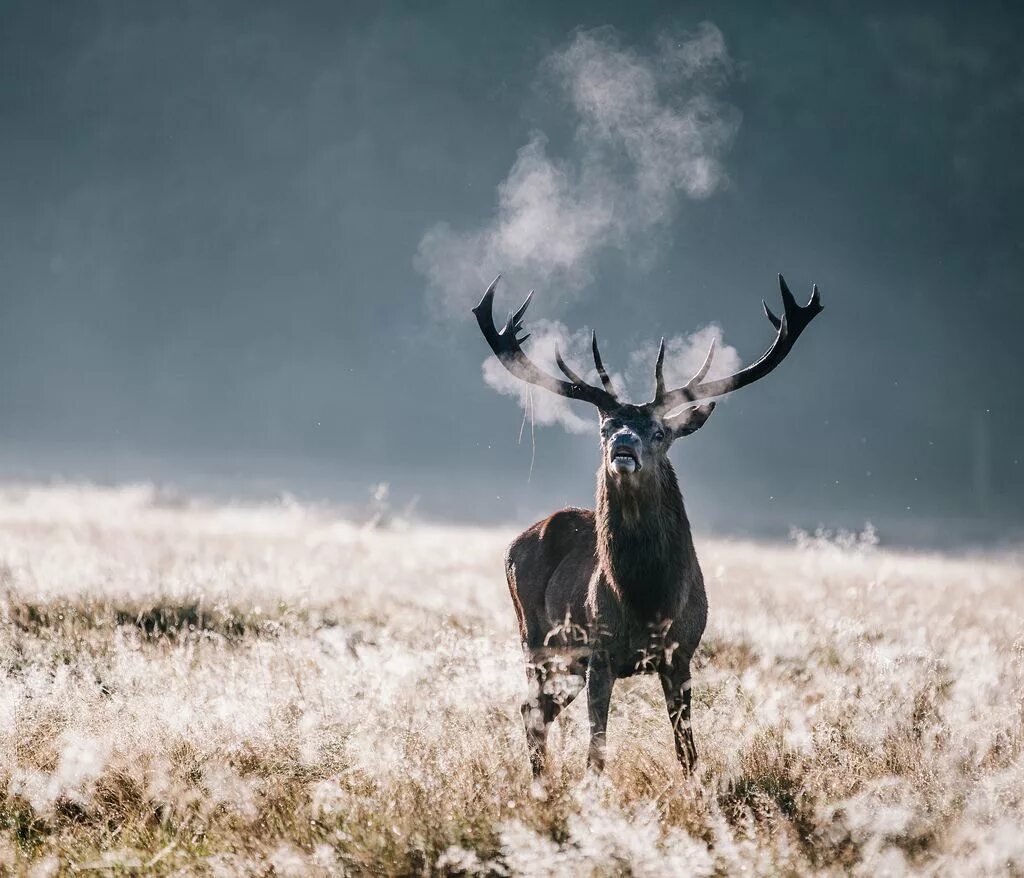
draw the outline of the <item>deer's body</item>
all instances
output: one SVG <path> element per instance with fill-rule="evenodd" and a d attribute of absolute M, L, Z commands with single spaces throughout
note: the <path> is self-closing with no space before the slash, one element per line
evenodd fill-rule
<path fill-rule="evenodd" d="M 603 765 L 608 703 L 615 680 L 641 673 L 657 673 L 668 696 L 670 720 L 677 731 L 677 751 L 687 765 L 696 757 L 689 720 L 689 664 L 705 629 L 708 602 L 678 483 L 668 459 L 641 485 L 620 485 L 601 468 L 598 474 L 597 511 L 571 508 L 559 511 L 528 529 L 513 541 L 506 554 L 506 575 L 518 619 L 531 690 L 523 707 L 532 763 L 538 772 L 543 764 L 546 727 L 578 693 L 579 686 L 564 685 L 563 680 L 587 680 L 592 739 L 589 761 L 597 769 Z"/>
<path fill-rule="evenodd" d="M 533 775 L 543 773 L 548 726 L 586 684 L 591 733 L 588 763 L 599 771 L 605 762 L 605 734 L 614 680 L 638 673 L 657 673 L 662 684 L 679 760 L 690 770 L 696 759 L 690 716 L 691 687 L 690 664 L 707 622 L 707 600 L 678 481 L 666 452 L 674 440 L 699 430 L 710 416 L 715 403 L 679 410 L 683 406 L 726 393 L 764 377 L 785 358 L 799 334 L 822 308 L 816 286 L 808 305 L 799 307 L 780 276 L 785 314 L 777 318 L 765 304 L 765 313 L 778 332 L 774 343 L 759 360 L 731 376 L 704 381 L 712 362 L 714 345 L 696 375 L 685 386 L 669 391 L 663 381 L 664 341 L 655 368 L 657 392 L 653 401 L 640 406 L 619 401 L 593 339 L 593 355 L 603 389 L 585 382 L 556 354 L 556 363 L 568 380 L 557 379 L 535 366 L 521 349 L 521 321 L 530 297 L 499 333 L 491 317 L 494 283 L 474 311 L 482 332 L 500 361 L 517 377 L 555 393 L 594 404 L 600 412 L 602 461 L 597 476 L 596 510 L 565 508 L 522 532 L 506 552 L 506 574 L 518 620 L 530 687 L 522 709 Z"/>

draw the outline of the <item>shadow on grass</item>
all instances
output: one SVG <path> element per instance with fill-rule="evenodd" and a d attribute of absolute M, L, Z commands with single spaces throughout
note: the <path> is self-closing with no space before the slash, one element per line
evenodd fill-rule
<path fill-rule="evenodd" d="M 63 600 L 44 602 L 30 602 L 18 597 L 8 596 L 4 615 L 15 628 L 25 633 L 39 635 L 49 633 L 65 636 L 81 632 L 128 627 L 138 630 L 146 639 L 157 640 L 166 638 L 176 640 L 198 633 L 207 632 L 217 634 L 229 640 L 238 640 L 248 636 L 272 636 L 278 632 L 282 621 L 263 614 L 231 607 L 205 605 L 201 600 L 163 601 L 127 606 L 89 600 L 74 602 Z"/>

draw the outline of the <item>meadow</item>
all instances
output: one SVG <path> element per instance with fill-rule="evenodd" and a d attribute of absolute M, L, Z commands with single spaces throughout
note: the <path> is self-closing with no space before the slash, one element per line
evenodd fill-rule
<path fill-rule="evenodd" d="M 543 794 L 531 785 L 518 706 L 527 686 L 501 559 L 513 531 L 400 523 L 369 527 L 328 507 L 282 500 L 262 505 L 200 503 L 144 485 L 116 488 L 57 485 L 0 488 L 0 873 L 40 876 L 92 874 L 221 875 L 455 874 L 468 875 L 1022 875 L 1024 866 L 1024 556 L 1014 552 L 949 556 L 887 550 L 872 534 L 795 533 L 787 543 L 765 544 L 697 536 L 711 606 L 709 628 L 694 667 L 694 728 L 701 761 L 692 779 L 678 767 L 657 679 L 637 678 L 617 684 L 610 719 L 608 771 L 600 778 L 585 775 L 586 698 L 578 699 L 555 726 L 552 775 Z"/>

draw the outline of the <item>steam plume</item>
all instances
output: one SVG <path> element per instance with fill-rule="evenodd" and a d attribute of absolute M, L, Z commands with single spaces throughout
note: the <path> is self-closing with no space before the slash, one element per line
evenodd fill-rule
<path fill-rule="evenodd" d="M 557 290 L 563 297 L 579 292 L 591 279 L 596 255 L 608 247 L 625 251 L 648 239 L 650 231 L 667 223 L 681 198 L 705 199 L 727 181 L 720 159 L 739 127 L 739 111 L 712 98 L 713 93 L 729 76 L 733 67 L 720 30 L 706 22 L 681 39 L 662 38 L 648 55 L 621 44 L 613 28 L 581 31 L 542 64 L 543 74 L 553 79 L 574 120 L 577 150 L 573 159 L 551 156 L 545 134 L 533 131 L 498 190 L 497 212 L 482 229 L 460 231 L 443 222 L 429 229 L 420 242 L 415 265 L 428 279 L 430 300 L 439 314 L 464 317 L 498 268 L 514 290 L 528 285 Z M 591 419 L 582 417 L 566 399 L 529 387 L 509 374 L 493 357 L 483 364 L 484 380 L 498 391 L 515 397 L 538 424 L 558 424 L 575 433 L 591 429 Z M 555 342 L 583 370 L 590 361 L 586 331 L 571 333 L 560 322 L 533 321 L 530 355 L 543 368 L 553 367 Z M 712 335 L 721 343 L 721 330 L 711 326 L 694 335 L 667 340 L 666 380 L 682 384 L 702 362 Z M 617 375 L 617 387 L 628 387 L 637 401 L 650 398 L 656 342 L 631 354 L 626 376 Z M 740 361 L 734 349 L 720 344 L 715 366 L 718 375 L 736 369 Z"/>
<path fill-rule="evenodd" d="M 595 256 L 607 246 L 625 250 L 669 219 L 680 197 L 707 198 L 727 180 L 720 159 L 739 126 L 739 111 L 712 98 L 715 88 L 729 76 L 732 66 L 721 31 L 707 22 L 683 39 L 662 39 L 647 56 L 621 44 L 611 28 L 580 32 L 543 64 L 544 75 L 553 78 L 575 122 L 576 158 L 570 159 L 549 155 L 547 136 L 536 131 L 519 151 L 507 177 L 498 187 L 497 211 L 482 229 L 460 231 L 443 222 L 429 229 L 420 242 L 415 265 L 428 278 L 431 302 L 440 312 L 462 317 L 498 269 L 513 286 L 543 286 L 567 294 L 579 291 L 591 278 Z"/>

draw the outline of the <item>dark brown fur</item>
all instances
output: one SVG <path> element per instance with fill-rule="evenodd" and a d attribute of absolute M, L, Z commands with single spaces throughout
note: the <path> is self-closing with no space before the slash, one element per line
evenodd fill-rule
<path fill-rule="evenodd" d="M 689 722 L 689 664 L 705 627 L 707 608 L 703 582 L 674 469 L 665 454 L 657 454 L 641 472 L 621 480 L 602 463 L 597 476 L 597 511 L 566 508 L 533 525 L 511 544 L 506 555 L 506 569 L 526 657 L 530 692 L 522 708 L 534 773 L 542 772 L 547 727 L 581 689 L 586 678 L 592 733 L 589 763 L 599 770 L 603 765 L 606 721 L 613 680 L 639 673 L 658 673 L 665 689 L 680 759 L 688 768 L 696 758 Z"/>

